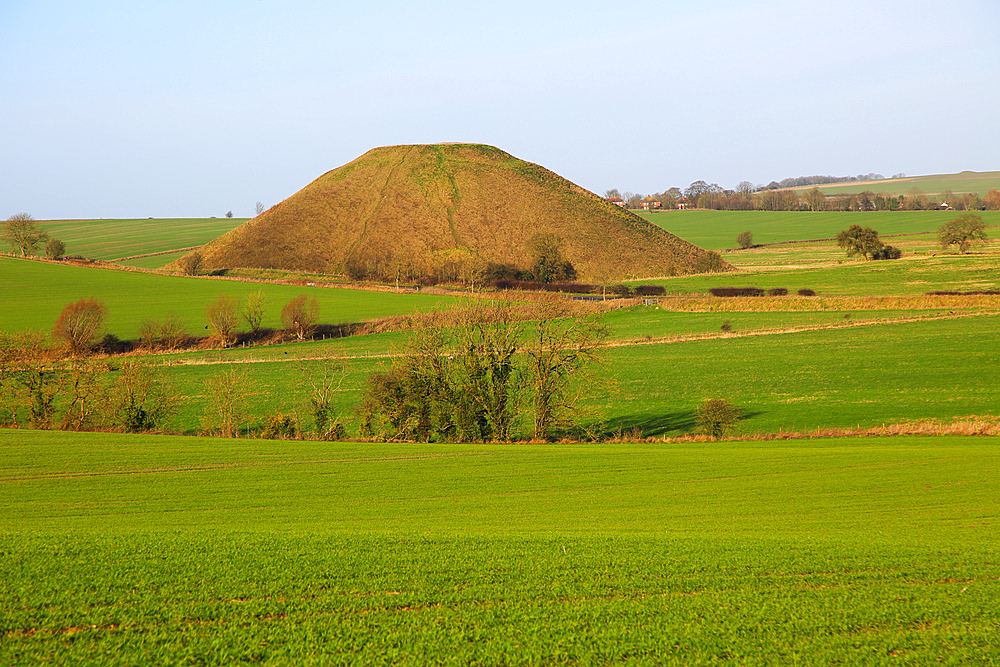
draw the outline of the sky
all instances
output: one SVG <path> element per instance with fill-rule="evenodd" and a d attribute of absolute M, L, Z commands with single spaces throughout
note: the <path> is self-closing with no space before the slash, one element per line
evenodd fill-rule
<path fill-rule="evenodd" d="M 269 207 L 331 170 L 380 145 L 446 142 L 486 143 L 535 162 L 600 195 L 609 188 L 646 194 L 703 180 L 731 188 L 744 179 L 757 184 L 802 175 L 921 174 L 1000 170 L 1000 3 L 995 0 L 840 0 L 836 2 L 701 0 L 697 2 L 494 0 L 429 2 L 272 0 L 0 1 L 0 220 L 23 211 L 39 219 L 253 216 L 256 201 Z"/>

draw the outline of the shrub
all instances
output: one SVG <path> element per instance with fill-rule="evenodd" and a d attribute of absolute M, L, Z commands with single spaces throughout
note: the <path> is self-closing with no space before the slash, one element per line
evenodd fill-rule
<path fill-rule="evenodd" d="M 636 296 L 663 296 L 666 292 L 665 287 L 657 285 L 639 285 L 634 288 L 634 292 Z"/>
<path fill-rule="evenodd" d="M 107 308 L 103 302 L 91 298 L 80 300 L 65 307 L 58 318 L 53 328 L 52 334 L 55 339 L 64 343 L 71 353 L 75 355 L 88 351 L 91 347 L 100 330 L 107 312 Z"/>
<path fill-rule="evenodd" d="M 236 329 L 239 322 L 238 305 L 237 299 L 233 296 L 220 294 L 218 298 L 206 308 L 211 332 L 218 337 L 223 348 L 228 347 L 236 341 Z"/>
<path fill-rule="evenodd" d="M 725 436 L 733 430 L 741 415 L 741 411 L 730 402 L 724 399 L 710 399 L 703 402 L 696 411 L 695 420 L 700 431 L 710 437 L 717 439 Z"/>
<path fill-rule="evenodd" d="M 50 259 L 59 259 L 65 255 L 65 245 L 62 241 L 55 239 L 50 239 L 45 246 L 46 257 Z"/>
<path fill-rule="evenodd" d="M 185 275 L 198 275 L 203 263 L 203 257 L 200 252 L 193 252 L 182 257 L 178 260 L 178 264 Z"/>
<path fill-rule="evenodd" d="M 736 240 L 739 248 L 744 249 L 750 248 L 754 246 L 753 237 L 753 233 L 750 231 L 744 231 L 738 235 Z"/>
<path fill-rule="evenodd" d="M 767 291 L 768 296 L 784 296 L 788 294 L 788 290 L 785 288 L 772 288 Z"/>
<path fill-rule="evenodd" d="M 293 335 L 299 340 L 304 340 L 312 337 L 316 328 L 319 309 L 319 303 L 315 298 L 304 295 L 299 295 L 290 300 L 282 310 L 281 319 L 286 331 Z"/>
<path fill-rule="evenodd" d="M 722 271 L 724 267 L 724 263 L 720 254 L 713 251 L 707 251 L 698 256 L 694 264 L 695 271 L 700 273 L 713 272 L 718 272 Z"/>
<path fill-rule="evenodd" d="M 765 290 L 760 288 L 754 287 L 734 288 L 736 287 L 719 287 L 717 288 L 711 288 L 707 291 L 713 296 L 722 297 L 765 296 Z"/>
<path fill-rule="evenodd" d="M 261 433 L 261 438 L 265 439 L 278 440 L 293 439 L 298 435 L 299 430 L 293 415 L 288 415 L 278 412 L 270 417 L 267 424 Z"/>
<path fill-rule="evenodd" d="M 799 289 L 796 293 L 800 296 L 816 296 L 816 292 L 811 289 L 805 288 L 803 289 Z"/>
<path fill-rule="evenodd" d="M 902 253 L 900 249 L 890 245 L 885 245 L 872 253 L 872 260 L 892 260 L 899 259 Z"/>

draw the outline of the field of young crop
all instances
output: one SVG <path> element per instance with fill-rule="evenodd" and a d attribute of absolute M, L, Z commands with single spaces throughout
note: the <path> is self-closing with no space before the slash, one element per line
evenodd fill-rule
<path fill-rule="evenodd" d="M 816 262 L 797 265 L 767 264 L 768 253 L 742 256 L 748 263 L 744 271 L 671 277 L 640 283 L 664 285 L 668 293 L 705 293 L 712 287 L 735 287 L 786 288 L 792 295 L 800 289 L 811 289 L 821 296 L 838 296 L 921 295 L 931 291 L 991 291 L 1000 289 L 1000 254 L 936 254 L 906 255 L 902 259 L 889 261 L 867 261 L 847 259 L 842 250 L 839 262 Z M 795 261 L 794 253 L 788 253 L 783 245 L 781 250 L 791 263 Z"/>
<path fill-rule="evenodd" d="M 756 245 L 792 241 L 835 238 L 838 232 L 854 224 L 872 227 L 882 235 L 905 234 L 936 231 L 944 223 L 957 217 L 961 212 L 954 211 L 832 212 L 717 211 L 711 210 L 675 210 L 643 214 L 643 218 L 684 239 L 706 249 L 720 250 L 737 247 L 736 238 L 741 232 L 752 231 Z M 987 225 L 1000 225 L 1000 211 L 977 211 Z M 996 236 L 998 230 L 993 229 L 991 235 Z M 886 241 L 897 245 L 890 238 Z"/>
<path fill-rule="evenodd" d="M 898 664 L 992 664 L 1000 658 L 996 637 L 1000 629 L 1000 526 L 994 488 L 1000 468 L 1000 439 L 957 437 L 618 445 L 442 445 L 291 442 L 15 431 L 0 431 L 0 656 L 2 664 L 120 663 L 538 664 L 634 662 L 640 664 Z"/>
<path fill-rule="evenodd" d="M 4 287 L 5 297 L 0 303 L 0 331 L 17 331 L 31 329 L 49 330 L 65 305 L 80 299 L 94 297 L 105 302 L 108 308 L 106 330 L 122 339 L 135 339 L 144 320 L 148 318 L 162 319 L 170 314 L 176 315 L 192 335 L 204 332 L 207 321 L 205 308 L 221 294 L 232 295 L 240 299 L 260 288 L 270 299 L 263 326 L 280 328 L 280 310 L 292 298 L 303 293 L 315 297 L 320 303 L 319 320 L 324 323 L 359 322 L 375 318 L 435 309 L 453 301 L 449 297 L 419 293 L 401 294 L 357 290 L 254 283 L 220 279 L 196 278 L 94 268 L 0 257 L 0 284 Z"/>
<path fill-rule="evenodd" d="M 827 195 L 834 195 L 856 193 L 864 191 L 908 195 L 915 192 L 919 194 L 939 194 L 947 192 L 960 193 L 976 193 L 983 197 L 989 189 L 1000 189 L 1000 171 L 986 172 L 964 171 L 956 174 L 927 175 L 860 183 L 825 184 L 816 186 Z M 804 193 L 812 187 L 794 189 L 800 194 Z"/>
<path fill-rule="evenodd" d="M 148 219 L 126 220 L 72 220 L 40 221 L 39 226 L 51 236 L 64 242 L 68 255 L 81 255 L 87 258 L 109 260 L 135 255 L 166 251 L 205 244 L 243 223 L 246 219 L 209 218 L 205 219 Z M 168 259 L 150 268 L 162 266 Z"/>

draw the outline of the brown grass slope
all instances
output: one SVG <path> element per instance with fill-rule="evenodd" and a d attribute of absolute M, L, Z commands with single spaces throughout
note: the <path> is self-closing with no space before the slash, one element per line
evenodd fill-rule
<path fill-rule="evenodd" d="M 537 233 L 555 233 L 563 240 L 565 256 L 585 280 L 613 280 L 694 272 L 705 251 L 655 226 L 538 165 L 522 161 L 494 147 L 472 144 L 396 145 L 373 149 L 350 163 L 325 174 L 284 201 L 201 249 L 206 269 L 245 267 L 274 268 L 355 275 L 378 279 L 434 277 L 440 280 L 464 280 L 490 263 L 510 263 L 525 269 L 531 264 L 530 238 Z"/>

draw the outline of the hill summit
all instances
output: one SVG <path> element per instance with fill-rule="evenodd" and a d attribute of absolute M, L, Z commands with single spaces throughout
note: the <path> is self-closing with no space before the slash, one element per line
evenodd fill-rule
<path fill-rule="evenodd" d="M 457 281 L 476 279 L 499 265 L 522 270 L 531 267 L 533 240 L 542 235 L 558 239 L 563 259 L 572 264 L 580 279 L 606 281 L 731 268 L 718 258 L 540 166 L 516 158 L 496 148 L 477 144 L 437 144 L 381 147 L 323 175 L 287 199 L 200 249 L 206 269 L 246 267 L 341 273 L 357 279 Z"/>

